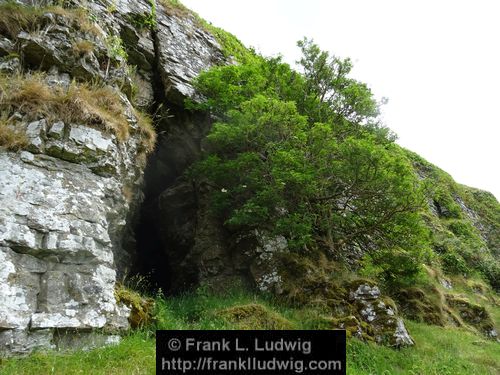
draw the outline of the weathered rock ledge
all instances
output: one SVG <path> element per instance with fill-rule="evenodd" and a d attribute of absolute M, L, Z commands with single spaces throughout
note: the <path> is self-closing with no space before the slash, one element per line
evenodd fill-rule
<path fill-rule="evenodd" d="M 96 125 L 90 113 L 88 122 L 69 123 L 57 113 L 35 118 L 21 109 L 13 113 L 16 126 L 25 132 L 27 144 L 22 151 L 15 152 L 0 147 L 0 355 L 24 354 L 39 348 L 59 348 L 97 345 L 116 342 L 120 337 L 115 335 L 129 327 L 129 308 L 115 300 L 116 281 L 128 273 L 135 263 L 134 227 L 141 201 L 146 156 L 138 117 L 131 103 L 133 99 L 136 107 L 148 110 L 182 104 L 184 97 L 195 93 L 189 82 L 201 71 L 222 60 L 220 47 L 211 35 L 196 28 L 193 20 L 169 16 L 160 4 L 156 4 L 156 31 L 133 24 L 132 19 L 142 19 L 152 14 L 151 1 L 116 1 L 114 9 L 110 9 L 108 1 L 71 1 L 69 9 L 55 11 L 43 6 L 52 5 L 50 1 L 21 1 L 28 6 L 38 6 L 43 10 L 33 24 L 14 35 L 9 31 L 0 36 L 0 73 L 5 75 L 28 74 L 39 71 L 45 72 L 48 87 L 70 87 L 72 79 L 78 82 L 98 82 L 115 90 L 124 107 L 129 129 L 127 137 L 120 137 L 110 131 L 106 123 Z M 177 148 L 181 153 L 184 140 L 190 141 L 192 135 L 174 118 L 166 124 L 155 124 L 163 133 L 160 143 L 172 144 L 168 139 L 181 140 Z M 83 9 L 89 15 L 84 28 L 75 14 Z M 132 98 L 133 85 L 138 95 Z"/>

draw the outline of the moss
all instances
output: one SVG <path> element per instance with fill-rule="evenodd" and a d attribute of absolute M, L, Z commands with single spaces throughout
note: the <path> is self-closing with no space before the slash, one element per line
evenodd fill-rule
<path fill-rule="evenodd" d="M 151 323 L 154 309 L 154 300 L 150 298 L 144 298 L 138 293 L 121 285 L 117 285 L 115 289 L 115 296 L 117 303 L 123 303 L 131 309 L 131 312 L 128 320 L 132 328 L 138 328 L 143 327 Z"/>
<path fill-rule="evenodd" d="M 349 290 L 354 291 L 355 291 L 362 285 L 367 285 L 371 287 L 373 287 L 377 286 L 376 282 L 373 281 L 373 280 L 366 278 L 357 278 L 353 280 L 346 283 Z"/>
<path fill-rule="evenodd" d="M 446 299 L 450 307 L 455 310 L 463 321 L 473 326 L 481 332 L 486 333 L 492 331 L 495 327 L 492 319 L 485 307 L 475 303 L 464 297 L 450 294 L 446 294 Z"/>
<path fill-rule="evenodd" d="M 268 309 L 264 306 L 260 304 L 256 304 L 252 303 L 252 304 L 234 306 L 229 308 L 217 311 L 216 315 L 229 322 L 236 325 L 237 329 L 250 330 L 284 330 L 293 328 L 293 324 L 288 320 L 277 313 Z"/>
<path fill-rule="evenodd" d="M 401 312 L 408 318 L 420 322 L 441 326 L 446 326 L 446 317 L 441 294 L 435 287 L 431 287 L 424 289 L 417 287 L 411 287 L 399 291 L 396 296 L 401 308 Z"/>
<path fill-rule="evenodd" d="M 311 254 L 308 256 L 303 256 L 293 253 L 280 254 L 278 261 L 280 265 L 280 272 L 283 282 L 283 291 L 282 296 L 289 302 L 296 305 L 326 305 L 334 308 L 346 302 L 347 291 L 338 277 L 342 269 L 337 263 L 329 261 L 323 254 Z"/>

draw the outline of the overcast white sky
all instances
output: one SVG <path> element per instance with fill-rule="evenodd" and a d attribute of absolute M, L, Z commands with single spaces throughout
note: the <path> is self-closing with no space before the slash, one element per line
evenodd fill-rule
<path fill-rule="evenodd" d="M 282 54 L 287 62 L 294 63 L 300 55 L 295 42 L 305 36 L 312 38 L 321 48 L 341 57 L 350 57 L 355 65 L 352 76 L 368 84 L 377 98 L 388 97 L 390 102 L 383 107 L 383 116 L 386 124 L 399 135 L 398 143 L 414 151 L 451 174 L 460 183 L 491 191 L 500 199 L 500 92 L 500 0 L 420 0 L 416 1 L 384 0 L 181 0 L 184 4 L 212 23 L 234 34 L 247 46 L 252 46 L 266 56 Z"/>

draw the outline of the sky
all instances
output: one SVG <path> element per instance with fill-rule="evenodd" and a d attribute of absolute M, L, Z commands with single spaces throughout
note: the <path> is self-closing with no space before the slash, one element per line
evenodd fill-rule
<path fill-rule="evenodd" d="M 312 38 L 322 49 L 342 58 L 350 57 L 355 65 L 351 76 L 368 84 L 377 99 L 386 97 L 390 100 L 382 109 L 383 122 L 398 135 L 399 144 L 417 153 L 451 174 L 457 182 L 489 191 L 500 199 L 500 81 L 500 1 L 494 0 L 376 0 L 181 0 L 185 5 L 213 24 L 235 34 L 245 45 L 253 47 L 265 56 L 283 55 L 285 61 L 293 65 L 300 54 L 295 42 L 304 37 Z"/>

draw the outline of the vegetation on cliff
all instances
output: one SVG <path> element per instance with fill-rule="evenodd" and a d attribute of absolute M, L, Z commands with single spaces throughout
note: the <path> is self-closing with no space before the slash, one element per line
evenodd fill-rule
<path fill-rule="evenodd" d="M 443 269 L 448 274 L 476 275 L 485 278 L 494 288 L 498 288 L 499 273 L 498 248 L 498 217 L 500 209 L 495 199 L 474 199 L 482 194 L 458 185 L 446 174 L 416 155 L 395 145 L 394 136 L 379 120 L 379 105 L 366 85 L 349 77 L 352 65 L 349 59 L 341 59 L 321 50 L 312 41 L 305 39 L 297 43 L 302 51 L 299 74 L 278 58 L 258 58 L 244 64 L 218 67 L 201 74 L 196 83 L 198 90 L 206 96 L 206 102 L 187 106 L 211 112 L 219 119 L 206 139 L 206 156 L 192 168 L 193 177 L 207 180 L 212 189 L 213 209 L 229 231 L 237 231 L 245 228 L 263 229 L 286 238 L 291 249 L 304 254 L 318 249 L 336 259 L 349 259 L 357 248 L 365 255 L 361 263 L 363 273 L 376 278 L 389 288 L 396 288 L 414 283 L 421 273 L 423 263 Z M 473 218 L 473 207 L 482 212 Z"/>
<path fill-rule="evenodd" d="M 42 117 L 50 121 L 61 120 L 68 124 L 73 123 L 84 123 L 92 125 L 114 134 L 118 140 L 123 142 L 129 137 L 130 127 L 127 108 L 119 92 L 111 87 L 106 85 L 81 83 L 72 82 L 68 87 L 60 86 L 50 86 L 46 81 L 44 74 L 27 74 L 7 75 L 0 73 L 0 108 L 2 112 L 0 120 L 0 145 L 14 150 L 21 148 L 26 144 L 23 131 L 16 122 L 16 113 L 26 114 L 23 120 L 34 121 Z M 156 135 L 149 117 L 134 110 L 134 114 L 143 140 L 144 149 L 149 153 L 154 147 Z"/>
<path fill-rule="evenodd" d="M 239 329 L 241 324 L 247 324 L 248 311 L 257 312 L 250 317 L 258 329 L 270 327 L 283 328 L 291 326 L 296 329 L 319 329 L 318 321 L 322 319 L 321 312 L 308 309 L 299 309 L 285 306 L 272 299 L 235 289 L 223 295 L 214 294 L 203 289 L 191 293 L 165 299 L 161 297 L 156 298 L 155 324 L 124 336 L 120 344 L 110 347 L 74 353 L 37 353 L 25 359 L 5 359 L 0 362 L 2 374 L 24 374 L 28 375 L 51 374 L 151 374 L 155 374 L 155 341 L 153 333 L 155 329 Z M 410 321 L 406 323 L 417 343 L 415 347 L 398 350 L 382 347 L 355 339 L 348 340 L 347 349 L 347 374 L 353 375 L 370 374 L 426 374 L 445 375 L 468 374 L 489 375 L 496 374 L 500 349 L 500 345 L 494 342 L 482 339 L 464 328 L 444 328 Z"/>
<path fill-rule="evenodd" d="M 264 229 L 285 237 L 292 250 L 306 254 L 318 249 L 337 259 L 349 259 L 351 248 L 358 247 L 369 253 L 374 264 L 387 270 L 383 277 L 392 283 L 410 283 L 418 273 L 422 258 L 428 248 L 428 234 L 418 214 L 425 202 L 423 190 L 426 186 L 420 183 L 409 161 L 377 119 L 378 106 L 367 86 L 349 78 L 350 62 L 329 56 L 309 40 L 298 42 L 304 54 L 300 63 L 305 74 L 298 74 L 278 59 L 261 59 L 242 65 L 218 67 L 200 75 L 196 85 L 208 100 L 195 108 L 213 111 L 220 118 L 207 138 L 207 157 L 194 166 L 193 175 L 206 179 L 213 188 L 213 208 L 229 230 L 235 231 L 244 228 Z"/>
<path fill-rule="evenodd" d="M 348 342 L 349 374 L 392 372 L 397 373 L 494 373 L 499 346 L 474 334 L 480 333 L 494 340 L 499 319 L 500 241 L 500 206 L 491 194 L 456 184 L 449 175 L 394 142 L 396 137 L 379 120 L 379 105 L 367 85 L 350 77 L 352 62 L 329 54 L 307 39 L 297 42 L 302 52 L 298 73 L 279 58 L 264 58 L 245 48 L 234 36 L 211 25 L 174 0 L 161 0 L 168 14 L 177 17 L 190 17 L 197 26 L 214 35 L 223 48 L 224 55 L 239 64 L 218 66 L 201 74 L 194 84 L 205 99 L 201 102 L 186 101 L 186 109 L 214 115 L 217 120 L 204 142 L 204 157 L 190 168 L 189 177 L 208 186 L 212 213 L 221 222 L 225 232 L 234 237 L 243 233 L 266 233 L 286 240 L 287 252 L 274 258 L 282 265 L 284 282 L 278 298 L 267 292 L 254 295 L 245 289 L 222 296 L 204 288 L 178 297 L 157 296 L 153 313 L 153 301 L 121 287 L 116 290 L 116 300 L 132 308 L 131 325 L 143 329 L 124 338 L 120 346 L 75 354 L 38 354 L 26 360 L 7 360 L 0 363 L 5 373 L 154 373 L 154 340 L 152 332 L 157 329 L 330 329 L 344 326 L 353 337 L 360 326 L 367 331 Z M 16 151 L 26 146 L 23 130 L 15 126 L 18 111 L 29 121 L 56 116 L 65 122 L 84 122 L 111 132 L 124 141 L 130 133 L 129 109 L 116 89 L 100 83 L 69 82 L 68 86 L 49 86 L 43 74 L 0 75 L 0 145 Z M 356 301 L 347 301 L 352 287 L 363 283 L 371 287 L 380 284 L 386 296 L 380 297 L 382 304 L 412 320 L 407 324 L 417 344 L 415 348 L 398 351 L 376 347 L 371 326 L 354 315 Z M 56 7 L 31 9 L 10 3 L 1 6 L 0 33 L 16 38 L 19 32 L 45 21 L 45 11 L 70 20 L 81 30 L 92 35 L 100 31 L 84 12 Z M 106 60 L 118 63 L 128 58 L 120 38 L 112 35 L 106 39 Z M 133 110 L 144 139 L 144 149 L 152 152 L 156 135 L 150 119 Z M 136 28 L 156 28 L 156 7 L 152 5 L 151 13 L 131 20 Z M 90 41 L 76 40 L 71 49 L 79 57 L 93 53 L 97 45 Z M 468 353 L 459 359 L 456 352 Z M 337 308 L 346 310 L 335 316 Z"/>

